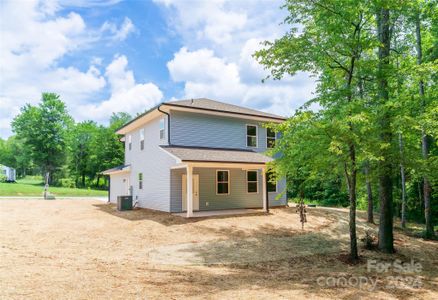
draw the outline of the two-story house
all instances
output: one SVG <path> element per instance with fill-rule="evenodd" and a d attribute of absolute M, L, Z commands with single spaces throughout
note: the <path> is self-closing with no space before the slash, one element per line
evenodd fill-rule
<path fill-rule="evenodd" d="M 193 216 L 194 211 L 246 208 L 263 208 L 286 205 L 286 196 L 284 192 L 287 183 L 283 178 L 275 183 L 267 179 L 266 164 L 273 159 L 263 154 L 268 148 L 273 146 L 278 137 L 276 133 L 264 127 L 264 123 L 279 123 L 285 121 L 284 117 L 238 106 L 202 98 L 196 99 L 166 102 L 155 107 L 126 124 L 117 131 L 125 142 L 125 165 L 102 172 L 110 177 L 109 200 L 115 203 L 119 195 L 132 195 L 134 201 L 140 207 L 169 212 L 187 212 L 187 217 Z"/>

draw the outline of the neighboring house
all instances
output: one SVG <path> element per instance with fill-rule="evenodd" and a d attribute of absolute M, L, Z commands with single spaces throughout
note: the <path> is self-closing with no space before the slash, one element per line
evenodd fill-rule
<path fill-rule="evenodd" d="M 268 148 L 272 147 L 278 137 L 276 133 L 262 126 L 267 123 L 282 123 L 286 118 L 272 114 L 207 99 L 197 99 L 165 102 L 155 107 L 126 124 L 117 131 L 125 143 L 125 165 L 101 172 L 110 176 L 110 187 L 109 198 L 111 202 L 116 202 L 119 195 L 133 195 L 133 200 L 140 207 L 169 212 L 186 212 L 189 218 L 194 211 L 245 208 L 267 208 L 268 203 L 271 206 L 286 206 L 286 180 L 282 179 L 273 184 L 266 179 L 266 164 L 273 159 L 263 154 Z"/>
<path fill-rule="evenodd" d="M 5 180 L 8 182 L 15 182 L 16 180 L 16 170 L 13 168 L 8 167 L 0 164 L 0 174 L 1 174 L 7 177 L 6 178 Z"/>

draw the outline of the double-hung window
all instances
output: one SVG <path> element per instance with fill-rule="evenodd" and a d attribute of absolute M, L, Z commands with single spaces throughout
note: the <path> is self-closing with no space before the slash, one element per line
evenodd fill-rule
<path fill-rule="evenodd" d="M 275 131 L 269 128 L 267 128 L 267 138 L 266 142 L 267 148 L 274 148 L 276 139 L 276 135 Z"/>
<path fill-rule="evenodd" d="M 217 170 L 216 179 L 216 194 L 219 195 L 226 195 L 230 194 L 230 189 L 229 182 L 230 184 L 229 171 L 227 170 Z"/>
<path fill-rule="evenodd" d="M 140 132 L 140 150 L 143 150 L 144 148 L 144 140 L 145 138 L 144 133 L 144 129 L 141 129 Z"/>
<path fill-rule="evenodd" d="M 164 140 L 165 138 L 165 120 L 166 119 L 162 118 L 161 117 L 159 125 L 160 131 L 159 130 L 160 140 Z"/>
<path fill-rule="evenodd" d="M 247 173 L 247 192 L 250 193 L 258 193 L 258 172 L 254 170 L 248 170 Z"/>
<path fill-rule="evenodd" d="M 277 192 L 277 182 L 275 176 L 272 172 L 267 172 L 267 191 L 270 192 Z"/>
<path fill-rule="evenodd" d="M 132 148 L 132 135 L 128 135 L 128 149 L 131 150 Z"/>
<path fill-rule="evenodd" d="M 138 183 L 139 189 L 142 189 L 143 187 L 143 173 L 138 173 Z"/>
<path fill-rule="evenodd" d="M 257 130 L 257 125 L 246 125 L 247 146 L 248 147 L 257 147 L 257 134 L 258 128 Z"/>

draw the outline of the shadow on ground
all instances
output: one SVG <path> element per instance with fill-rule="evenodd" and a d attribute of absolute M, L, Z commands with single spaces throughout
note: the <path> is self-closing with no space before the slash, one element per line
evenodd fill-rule
<path fill-rule="evenodd" d="M 366 259 L 359 265 L 347 265 L 340 258 L 340 254 L 347 254 L 339 249 L 339 241 L 332 239 L 321 233 L 307 233 L 291 237 L 287 229 L 283 228 L 277 236 L 271 237 L 267 233 L 256 231 L 253 238 L 240 240 L 220 241 L 188 245 L 174 250 L 173 256 L 181 259 L 178 263 L 188 263 L 175 274 L 173 270 L 176 266 L 169 266 L 165 269 L 155 268 L 151 272 L 170 272 L 169 276 L 178 278 L 171 287 L 173 296 L 200 297 L 217 293 L 228 293 L 234 296 L 245 291 L 259 291 L 259 298 L 264 298 L 264 292 L 271 297 L 275 294 L 278 298 L 343 299 L 368 299 L 372 298 L 381 299 L 395 298 L 400 299 L 419 299 L 437 291 L 438 284 L 430 269 L 426 271 L 429 276 L 422 276 L 423 284 L 422 289 L 413 289 L 406 285 L 395 288 L 387 288 L 393 284 L 391 277 L 400 275 L 396 273 L 371 273 L 367 271 Z M 317 278 L 347 278 L 357 278 L 361 276 L 377 280 L 374 287 L 370 280 L 362 286 L 331 286 L 323 282 L 318 284 Z M 388 255 L 377 252 L 360 250 L 363 257 L 376 259 L 380 261 L 391 261 L 397 258 L 407 262 L 407 258 L 400 254 Z M 168 260 L 167 253 L 164 248 L 160 248 L 160 260 Z M 150 284 L 155 285 L 155 276 L 151 276 L 148 280 Z M 199 266 L 202 261 L 205 267 Z M 154 265 L 159 262 L 153 261 Z"/>
<path fill-rule="evenodd" d="M 196 223 L 207 219 L 211 220 L 218 219 L 224 219 L 237 217 L 242 216 L 242 217 L 255 216 L 265 215 L 265 213 L 256 212 L 256 213 L 239 214 L 229 215 L 211 216 L 205 217 L 187 218 L 170 213 L 164 212 L 143 208 L 136 208 L 132 210 L 124 211 L 118 211 L 115 204 L 101 203 L 103 204 L 94 204 L 92 205 L 101 211 L 117 217 L 132 221 L 147 220 L 159 223 L 166 226 L 179 225 L 183 224 Z"/>
<path fill-rule="evenodd" d="M 297 257 L 309 256 L 324 253 L 332 253 L 339 252 L 342 247 L 342 243 L 321 233 L 307 233 L 303 234 L 291 233 L 290 228 L 278 228 L 273 236 L 270 232 L 262 229 L 253 232 L 250 237 L 241 237 L 241 233 L 234 236 L 230 233 L 230 239 L 209 241 L 196 243 L 187 243 L 157 247 L 149 252 L 149 260 L 154 263 L 160 264 L 179 265 L 242 265 L 262 262 L 282 260 L 292 256 Z"/>

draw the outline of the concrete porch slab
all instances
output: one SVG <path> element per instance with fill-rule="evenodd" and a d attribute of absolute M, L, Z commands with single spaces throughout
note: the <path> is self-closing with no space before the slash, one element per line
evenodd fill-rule
<path fill-rule="evenodd" d="M 190 218 L 205 217 L 217 216 L 238 215 L 245 214 L 264 213 L 263 209 L 229 209 L 225 210 L 204 211 L 195 211 L 193 212 L 193 216 Z M 184 217 L 188 217 L 186 212 L 181 212 L 183 213 L 173 213 L 173 215 Z"/>

